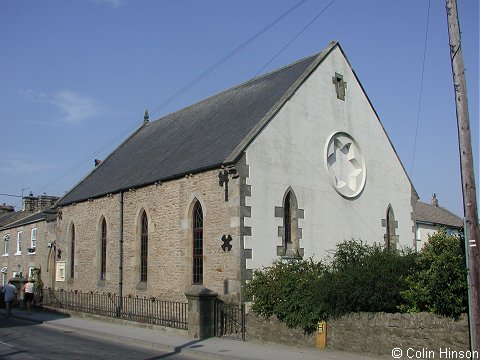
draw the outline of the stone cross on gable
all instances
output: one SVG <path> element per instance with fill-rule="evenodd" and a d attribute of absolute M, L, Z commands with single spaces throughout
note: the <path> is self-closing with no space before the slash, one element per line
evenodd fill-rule
<path fill-rule="evenodd" d="M 336 72 L 334 77 L 332 77 L 332 82 L 335 86 L 336 91 L 337 95 L 337 98 L 344 101 L 345 99 L 347 84 L 343 79 L 343 75 L 337 73 Z"/>

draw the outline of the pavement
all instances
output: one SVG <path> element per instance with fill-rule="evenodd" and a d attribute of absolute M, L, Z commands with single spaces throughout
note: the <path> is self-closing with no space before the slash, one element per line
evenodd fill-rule
<path fill-rule="evenodd" d="M 15 307 L 12 311 L 12 317 L 39 324 L 43 326 L 56 328 L 65 331 L 73 331 L 78 334 L 91 337 L 99 337 L 113 341 L 118 341 L 124 344 L 140 345 L 173 354 L 181 353 L 190 356 L 195 359 L 255 360 L 290 360 L 294 359 L 317 360 L 328 360 L 339 359 L 352 360 L 387 359 L 391 357 L 369 355 L 329 350 L 320 350 L 312 348 L 301 348 L 276 344 L 226 339 L 217 337 L 205 339 L 196 339 L 187 337 L 184 333 L 174 329 L 147 327 L 143 324 L 76 313 L 58 313 L 33 310 L 29 312 Z M 5 314 L 5 309 L 0 309 L 0 314 Z"/>

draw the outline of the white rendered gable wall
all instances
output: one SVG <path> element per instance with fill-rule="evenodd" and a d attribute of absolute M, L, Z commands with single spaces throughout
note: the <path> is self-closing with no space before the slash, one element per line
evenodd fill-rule
<path fill-rule="evenodd" d="M 251 226 L 253 235 L 245 237 L 245 249 L 252 249 L 252 259 L 247 260 L 247 268 L 252 269 L 268 266 L 277 258 L 276 247 L 282 245 L 281 239 L 278 235 L 278 227 L 282 225 L 282 218 L 275 217 L 275 207 L 281 207 L 286 190 L 292 186 L 298 201 L 298 208 L 304 210 L 304 219 L 299 219 L 298 226 L 303 230 L 299 246 L 305 250 L 304 259 L 313 256 L 317 260 L 323 258 L 328 250 L 333 250 L 338 242 L 354 238 L 371 243 L 375 242 L 384 243 L 385 228 L 381 219 L 385 219 L 388 205 L 392 205 L 398 226 L 395 233 L 400 236 L 398 247 L 407 246 L 411 247 L 413 239 L 411 213 L 411 185 L 368 101 L 338 46 L 319 66 L 250 145 L 246 152 L 246 160 L 250 170 L 247 184 L 251 185 L 251 197 L 247 197 L 246 205 L 251 206 L 251 218 L 245 218 L 245 226 Z M 343 198 L 330 183 L 324 158 L 325 145 L 330 135 L 339 131 L 346 132 L 354 138 L 360 147 L 366 166 L 366 183 L 362 193 L 354 199 Z M 338 100 L 332 78 L 336 73 L 341 74 L 347 85 L 345 101 Z"/>

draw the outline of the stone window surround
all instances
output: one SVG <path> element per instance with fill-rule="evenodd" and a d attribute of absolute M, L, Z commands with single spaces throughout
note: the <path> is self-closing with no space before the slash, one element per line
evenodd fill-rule
<path fill-rule="evenodd" d="M 102 233 L 102 228 L 104 221 L 106 228 L 107 232 L 106 234 L 108 239 L 108 226 L 105 215 L 101 214 L 97 221 L 96 232 L 96 237 L 97 241 L 96 242 L 96 269 L 97 286 L 102 287 L 106 285 L 106 270 L 103 279 L 102 278 Z M 108 256 L 105 257 L 105 263 L 108 259 Z M 107 242 L 106 246 L 109 243 Z"/>
<path fill-rule="evenodd" d="M 10 233 L 6 233 L 3 237 L 3 251 L 2 255 L 4 256 L 8 256 L 9 255 L 8 250 L 10 237 Z"/>
<path fill-rule="evenodd" d="M 204 244 L 203 240 L 204 236 L 203 225 L 204 224 L 203 217 L 203 209 L 200 202 L 196 201 L 193 207 L 192 218 L 192 284 L 197 285 L 203 285 L 203 277 L 204 273 L 203 269 L 204 265 Z M 195 249 L 200 249 L 201 255 L 195 255 Z M 197 227 L 197 225 L 201 220 L 201 227 Z"/>
<path fill-rule="evenodd" d="M 69 259 L 68 280 L 72 281 L 75 277 L 75 243 L 77 235 L 76 227 L 73 221 L 69 224 L 68 229 L 67 238 L 68 240 L 67 245 L 68 243 Z M 53 254 L 54 257 L 57 254 Z"/>
<path fill-rule="evenodd" d="M 278 235 L 282 240 L 282 245 L 277 246 L 277 256 L 287 258 L 304 257 L 304 249 L 300 247 L 300 242 L 302 238 L 302 230 L 298 225 L 298 219 L 304 219 L 304 210 L 298 208 L 298 202 L 295 193 L 291 187 L 289 187 L 284 194 L 281 207 L 275 207 L 275 217 L 282 218 L 282 226 L 278 226 Z M 285 211 L 284 209 L 286 200 L 288 195 L 290 195 L 290 209 L 291 235 L 291 242 L 287 243 L 285 237 Z"/>
<path fill-rule="evenodd" d="M 186 262 L 185 275 L 185 292 L 193 285 L 193 219 L 194 209 L 197 202 L 201 204 L 203 215 L 203 222 L 204 244 L 205 246 L 205 235 L 207 232 L 208 222 L 207 224 L 208 214 L 208 209 L 202 196 L 199 192 L 193 191 L 190 196 L 190 200 L 189 204 L 185 209 L 183 225 L 182 225 L 184 232 L 184 245 Z M 206 259 L 204 253 L 203 260 L 203 267 L 206 268 Z M 203 277 L 203 282 L 205 285 L 205 271 Z"/>
<path fill-rule="evenodd" d="M 153 226 L 150 225 L 154 223 L 151 217 L 151 213 L 148 208 L 145 204 L 140 204 L 135 217 L 135 246 L 134 253 L 139 255 L 135 257 L 135 261 L 133 269 L 134 273 L 134 279 L 137 279 L 136 290 L 142 291 L 146 291 L 148 288 L 148 266 L 148 254 L 151 253 L 148 249 L 149 246 L 151 246 L 151 241 L 147 242 L 147 281 L 141 281 L 141 245 L 142 227 L 142 223 L 143 215 L 145 214 L 147 222 L 147 239 L 153 239 Z"/>
<path fill-rule="evenodd" d="M 30 248 L 34 249 L 35 250 L 31 253 L 29 251 L 29 254 L 33 254 L 35 253 L 37 239 L 37 235 L 38 231 L 36 227 L 35 227 L 31 229 L 31 244 Z"/>
<path fill-rule="evenodd" d="M 22 251 L 21 252 L 21 247 L 23 240 L 23 231 L 18 231 L 17 236 L 16 248 L 16 252 L 15 254 L 16 256 L 21 255 Z"/>
<path fill-rule="evenodd" d="M 399 242 L 399 237 L 396 233 L 395 229 L 399 228 L 398 227 L 398 223 L 395 219 L 393 208 L 391 204 L 388 204 L 386 212 L 386 218 L 381 220 L 382 221 L 382 225 L 385 229 L 384 239 L 385 243 L 385 248 L 389 250 L 396 250 Z M 389 225 L 389 221 L 392 216 L 393 219 Z M 393 229 L 393 236 L 391 233 Z M 391 243 L 393 239 L 393 244 Z"/>

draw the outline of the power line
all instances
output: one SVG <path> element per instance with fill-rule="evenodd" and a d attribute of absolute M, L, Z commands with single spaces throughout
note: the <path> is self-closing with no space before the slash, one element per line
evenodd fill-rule
<path fill-rule="evenodd" d="M 266 63 L 254 76 L 255 77 L 257 76 L 269 65 L 289 46 L 309 27 L 331 6 L 336 0 L 333 0 L 319 13 L 291 39 L 288 43 L 284 46 Z"/>
<path fill-rule="evenodd" d="M 157 106 L 151 111 L 151 114 L 155 114 L 170 103 L 188 90 L 193 86 L 228 60 L 267 31 L 272 27 L 307 1 L 308 0 L 301 0 L 263 28 L 254 35 L 226 55 L 212 66 L 184 86 L 174 94 Z M 70 174 L 102 151 L 106 149 L 116 142 L 126 134 L 138 126 L 140 122 L 138 121 L 122 132 L 109 142 L 83 160 L 80 161 L 60 175 L 55 178 L 48 183 L 41 187 L 41 192 L 45 191 L 48 188 Z"/>
<path fill-rule="evenodd" d="M 183 87 L 174 94 L 152 110 L 152 114 L 157 112 L 163 108 L 197 83 L 202 79 L 213 71 L 237 53 L 259 37 L 269 29 L 304 3 L 307 0 L 301 0 L 292 7 L 278 17 L 251 37 L 218 61 L 212 66 Z"/>
<path fill-rule="evenodd" d="M 18 195 L 14 195 L 10 194 L 0 193 L 0 196 L 6 196 L 13 197 L 22 198 L 22 196 Z"/>
<path fill-rule="evenodd" d="M 414 139 L 414 143 L 412 157 L 410 176 L 413 179 L 414 160 L 415 156 L 417 137 L 419 124 L 421 104 L 422 100 L 423 86 L 424 75 L 425 65 L 426 54 L 428 35 L 429 22 L 430 12 L 430 0 L 429 0 L 428 4 L 427 17 L 424 46 L 423 59 L 422 66 L 421 79 L 419 99 L 417 111 L 417 117 L 415 134 Z"/>

